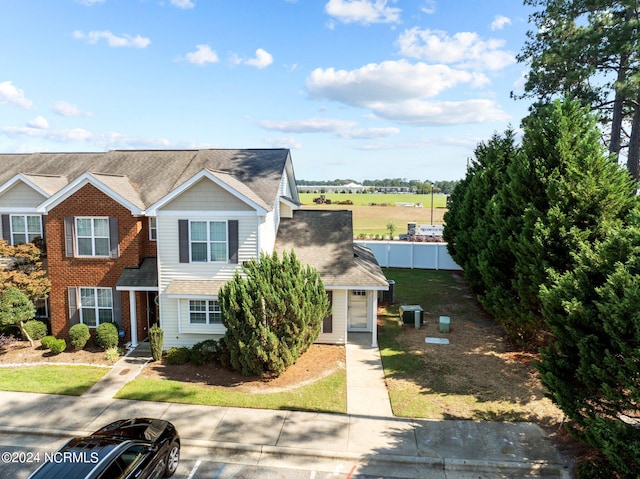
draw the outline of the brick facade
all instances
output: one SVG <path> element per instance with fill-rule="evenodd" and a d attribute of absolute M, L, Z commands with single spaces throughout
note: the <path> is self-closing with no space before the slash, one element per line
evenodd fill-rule
<path fill-rule="evenodd" d="M 149 240 L 148 219 L 144 217 L 134 217 L 129 210 L 92 185 L 87 184 L 50 210 L 45 219 L 48 271 L 51 283 L 50 302 L 51 333 L 57 337 L 67 336 L 70 325 L 67 287 L 105 287 L 114 288 L 125 267 L 138 267 L 145 256 L 155 256 L 156 252 L 155 242 Z M 90 257 L 67 257 L 65 251 L 64 217 L 97 216 L 118 218 L 119 258 Z M 114 294 L 121 294 L 122 316 L 122 325 L 125 332 L 125 341 L 130 339 L 129 293 L 125 291 L 117 293 L 114 289 Z M 144 293 L 137 293 L 137 308 L 139 325 L 138 338 L 144 338 L 146 334 L 140 335 L 140 329 L 146 326 L 146 298 Z"/>

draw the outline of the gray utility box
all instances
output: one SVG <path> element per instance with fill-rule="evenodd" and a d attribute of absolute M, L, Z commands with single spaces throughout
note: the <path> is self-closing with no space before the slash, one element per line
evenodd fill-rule
<path fill-rule="evenodd" d="M 418 305 L 401 305 L 400 308 L 400 317 L 405 325 L 406 324 L 415 325 L 415 315 L 418 311 L 420 325 L 423 325 L 424 321 L 424 312 L 422 307 Z"/>

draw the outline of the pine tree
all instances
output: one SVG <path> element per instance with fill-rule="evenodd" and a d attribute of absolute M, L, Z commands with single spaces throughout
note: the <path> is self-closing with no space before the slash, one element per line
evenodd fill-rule
<path fill-rule="evenodd" d="M 279 375 L 296 361 L 319 336 L 322 321 L 328 313 L 328 298 L 320 277 L 316 270 L 308 266 L 302 266 L 294 253 L 283 252 L 281 260 L 275 251 L 272 256 L 261 254 L 259 261 L 254 260 L 243 265 L 242 275 L 238 272 L 220 291 L 219 300 L 226 332 L 221 344 L 223 362 L 245 375 Z"/>

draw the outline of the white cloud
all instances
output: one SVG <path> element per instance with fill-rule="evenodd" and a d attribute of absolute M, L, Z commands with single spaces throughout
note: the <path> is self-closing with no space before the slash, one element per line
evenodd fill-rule
<path fill-rule="evenodd" d="M 458 65 L 457 67 L 481 70 L 498 70 L 516 62 L 514 54 L 503 49 L 505 41 L 494 39 L 482 40 L 476 32 L 460 32 L 448 37 L 446 32 L 428 29 L 422 30 L 416 27 L 402 33 L 398 39 L 401 55 L 422 60 Z"/>
<path fill-rule="evenodd" d="M 45 129 L 45 130 L 49 128 L 49 124 L 47 120 L 42 116 L 38 116 L 32 120 L 27 122 L 27 124 L 30 128 L 39 129 Z"/>
<path fill-rule="evenodd" d="M 407 124 L 428 126 L 433 125 L 447 125 L 479 123 L 508 120 L 510 117 L 493 100 L 481 99 L 454 102 L 454 101 L 437 102 L 425 101 L 417 99 L 394 103 L 382 103 L 372 106 L 372 110 L 380 117 L 388 120 Z"/>
<path fill-rule="evenodd" d="M 273 63 L 273 58 L 271 54 L 262 48 L 258 48 L 255 53 L 255 57 L 244 62 L 246 65 L 253 66 L 259 69 L 265 68 Z"/>
<path fill-rule="evenodd" d="M 386 138 L 400 134 L 400 129 L 395 127 L 387 127 L 385 128 L 355 128 L 337 132 L 337 137 L 348 139 L 369 139 Z"/>
<path fill-rule="evenodd" d="M 316 68 L 307 79 L 306 88 L 312 96 L 341 102 L 354 106 L 366 106 L 378 102 L 392 102 L 418 98 L 434 97 L 444 91 L 461 83 L 468 83 L 474 86 L 486 83 L 483 76 L 460 70 L 453 69 L 445 65 L 432 65 L 421 63 L 412 64 L 404 60 L 386 61 L 379 64 L 369 64 L 352 71 Z"/>
<path fill-rule="evenodd" d="M 202 65 L 208 63 L 217 63 L 219 60 L 217 53 L 211 49 L 209 45 L 201 44 L 196 46 L 197 50 L 195 52 L 187 53 L 186 58 L 190 63 Z"/>
<path fill-rule="evenodd" d="M 150 39 L 139 35 L 133 36 L 126 34 L 118 36 L 107 30 L 97 31 L 91 31 L 87 33 L 77 30 L 72 33 L 74 39 L 82 40 L 89 44 L 95 44 L 102 39 L 106 40 L 107 44 L 111 47 L 125 47 L 146 48 L 151 43 Z"/>
<path fill-rule="evenodd" d="M 265 129 L 293 133 L 306 133 L 329 132 L 337 132 L 344 129 L 352 128 L 357 126 L 357 122 L 345 120 L 328 119 L 320 118 L 312 118 L 308 119 L 287 121 L 276 121 L 264 120 L 259 122 L 260 126 Z"/>
<path fill-rule="evenodd" d="M 171 4 L 179 8 L 184 9 L 190 9 L 195 7 L 195 4 L 190 0 L 171 0 Z"/>
<path fill-rule="evenodd" d="M 269 145 L 273 148 L 282 148 L 295 149 L 297 150 L 302 149 L 302 144 L 292 137 L 283 137 L 279 138 L 270 138 L 264 139 L 265 144 Z"/>
<path fill-rule="evenodd" d="M 436 9 L 436 4 L 435 0 L 424 0 L 423 5 L 420 9 L 423 13 L 430 14 L 431 14 L 435 13 Z"/>
<path fill-rule="evenodd" d="M 437 101 L 432 99 L 451 88 L 460 85 L 475 87 L 484 85 L 489 81 L 483 74 L 454 69 L 444 65 L 431 65 L 423 63 L 412 64 L 404 60 L 367 65 L 352 71 L 319 68 L 313 71 L 307 80 L 307 89 L 312 97 L 336 101 L 347 105 L 369 109 L 376 117 L 399 123 L 422 125 L 450 125 L 504 120 L 509 117 L 494 101 L 489 99 L 478 99 L 463 101 Z"/>
<path fill-rule="evenodd" d="M 15 87 L 11 81 L 0 82 L 0 104 L 10 104 L 18 106 L 24 109 L 30 109 L 34 107 L 32 101 L 26 98 L 23 91 Z"/>
<path fill-rule="evenodd" d="M 78 116 L 92 116 L 92 114 L 88 112 L 84 112 L 77 106 L 73 104 L 63 101 L 58 101 L 53 105 L 52 110 L 56 114 L 67 117 Z"/>
<path fill-rule="evenodd" d="M 25 127 L 0 127 L 0 135 L 12 138 L 25 138 L 38 139 L 60 143 L 86 143 L 94 145 L 104 149 L 149 148 L 166 148 L 170 146 L 170 141 L 160 138 L 159 139 L 130 136 L 115 132 L 99 133 L 95 133 L 82 128 L 66 129 L 52 129 L 47 126 L 45 127 L 43 122 L 39 121 L 31 122 Z"/>
<path fill-rule="evenodd" d="M 389 0 L 329 0 L 325 6 L 325 11 L 331 16 L 344 23 L 359 23 L 365 25 L 376 23 L 399 23 L 401 9 L 388 6 Z M 396 1 L 390 0 L 394 3 Z"/>
<path fill-rule="evenodd" d="M 94 5 L 95 4 L 102 3 L 106 0 L 75 0 L 80 4 L 90 6 Z"/>
<path fill-rule="evenodd" d="M 513 24 L 512 23 L 511 19 L 505 16 L 501 15 L 497 15 L 494 19 L 491 24 L 491 30 L 495 31 L 496 30 L 502 30 L 505 26 L 509 25 Z"/>

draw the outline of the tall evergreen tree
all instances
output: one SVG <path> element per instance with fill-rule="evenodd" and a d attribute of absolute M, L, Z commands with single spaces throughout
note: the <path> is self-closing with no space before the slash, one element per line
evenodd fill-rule
<path fill-rule="evenodd" d="M 259 261 L 253 260 L 243 265 L 241 274 L 237 271 L 232 280 L 228 281 L 218 294 L 226 333 L 221 342 L 223 362 L 245 375 L 279 375 L 307 350 L 319 335 L 322 321 L 328 314 L 328 298 L 321 279 L 316 270 L 308 266 L 302 266 L 294 253 L 283 252 L 281 260 L 275 251 L 272 256 L 261 254 Z"/>
<path fill-rule="evenodd" d="M 571 418 L 567 425 L 572 434 L 602 451 L 623 477 L 640 478 L 640 317 L 640 210 L 636 209 L 625 222 L 607 222 L 609 232 L 603 240 L 582 242 L 572 270 L 553 275 L 554 281 L 548 286 L 543 286 L 541 296 L 545 318 L 553 334 L 553 343 L 543 350 L 539 366 L 542 382 L 550 392 L 549 397 Z"/>

